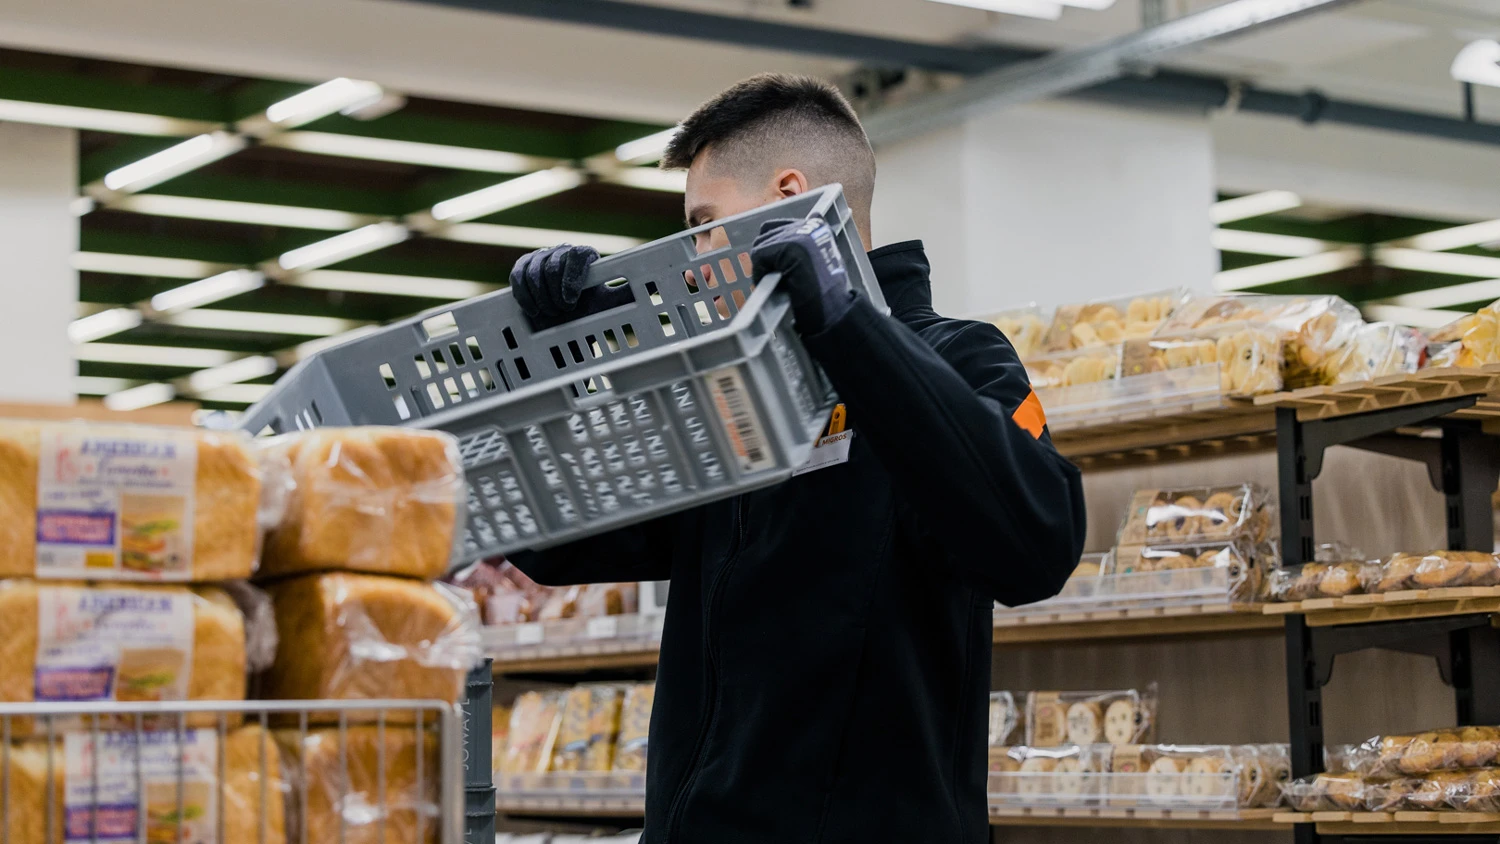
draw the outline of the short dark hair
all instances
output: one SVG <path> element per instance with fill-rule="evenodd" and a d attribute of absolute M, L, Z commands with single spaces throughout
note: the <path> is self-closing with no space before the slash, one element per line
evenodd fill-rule
<path fill-rule="evenodd" d="M 699 154 L 712 147 L 717 165 L 737 173 L 791 165 L 803 171 L 815 186 L 837 182 L 842 184 L 850 207 L 868 214 L 874 191 L 875 156 L 863 128 L 851 104 L 835 86 L 815 78 L 767 72 L 748 78 L 715 96 L 686 118 L 669 144 L 661 163 L 664 169 L 687 169 Z"/>

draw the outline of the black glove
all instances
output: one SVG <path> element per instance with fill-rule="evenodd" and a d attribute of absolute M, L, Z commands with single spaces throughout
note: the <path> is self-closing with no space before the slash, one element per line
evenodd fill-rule
<path fill-rule="evenodd" d="M 804 334 L 815 334 L 836 323 L 851 308 L 855 298 L 834 234 L 825 221 L 817 218 L 803 220 L 775 220 L 764 223 L 751 249 L 753 275 L 757 280 L 774 271 L 782 274 L 781 285 L 789 294 L 798 331 Z"/>
<path fill-rule="evenodd" d="M 563 244 L 552 248 L 533 251 L 518 260 L 510 274 L 510 285 L 520 307 L 530 317 L 552 321 L 571 313 L 578 307 L 589 268 L 600 256 L 594 248 Z"/>

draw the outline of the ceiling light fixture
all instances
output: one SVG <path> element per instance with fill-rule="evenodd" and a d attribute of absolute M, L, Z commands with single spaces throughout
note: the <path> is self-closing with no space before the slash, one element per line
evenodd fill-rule
<path fill-rule="evenodd" d="M 644 243 L 641 239 L 624 236 L 502 225 L 475 223 L 461 223 L 436 230 L 431 234 L 437 238 L 463 242 L 531 249 L 545 248 L 561 243 L 593 247 L 603 254 L 610 254 L 627 250 Z"/>
<path fill-rule="evenodd" d="M 103 179 L 104 186 L 110 191 L 133 192 L 143 190 L 222 158 L 242 149 L 248 144 L 243 138 L 226 132 L 218 131 L 197 136 L 142 159 L 109 172 Z"/>
<path fill-rule="evenodd" d="M 650 135 L 618 145 L 613 152 L 618 163 L 635 165 L 652 163 L 661 159 L 679 128 L 675 126 Z"/>
<path fill-rule="evenodd" d="M 1212 246 L 1222 251 L 1239 253 L 1287 257 L 1306 257 L 1324 252 L 1332 246 L 1329 242 L 1312 238 L 1223 229 L 1216 229 L 1211 236 Z"/>
<path fill-rule="evenodd" d="M 151 277 L 197 279 L 234 269 L 233 265 L 189 259 L 123 254 L 119 253 L 77 252 L 72 257 L 71 264 L 76 271 Z"/>
<path fill-rule="evenodd" d="M 266 109 L 264 118 L 282 128 L 294 128 L 339 112 L 349 113 L 374 104 L 382 100 L 386 92 L 375 82 L 340 77 L 321 84 L 273 104 Z"/>
<path fill-rule="evenodd" d="M 1369 321 L 1379 321 L 1392 322 L 1418 328 L 1436 328 L 1444 326 L 1468 314 L 1468 312 L 1460 311 L 1408 307 L 1370 303 L 1367 303 L 1360 308 Z"/>
<path fill-rule="evenodd" d="M 933 0 L 945 4 L 1047 20 L 1057 20 L 1061 15 L 1061 4 L 1052 0 Z"/>
<path fill-rule="evenodd" d="M 193 392 L 201 392 L 224 386 L 274 375 L 279 367 L 275 358 L 267 355 L 255 355 L 244 357 L 220 366 L 200 370 L 188 376 L 185 380 L 186 386 Z"/>
<path fill-rule="evenodd" d="M 156 194 L 138 194 L 118 198 L 110 202 L 110 209 L 149 215 L 318 230 L 344 231 L 379 221 L 380 217 L 329 209 Z"/>
<path fill-rule="evenodd" d="M 613 183 L 641 189 L 678 193 L 685 192 L 687 175 L 685 171 L 668 171 L 652 168 L 636 167 L 618 169 L 605 176 L 604 180 Z"/>
<path fill-rule="evenodd" d="M 497 285 L 465 280 L 390 274 L 334 270 L 316 270 L 294 275 L 282 281 L 285 285 L 316 289 L 358 293 L 393 295 L 446 300 L 462 300 L 500 289 Z"/>
<path fill-rule="evenodd" d="M 194 329 L 317 337 L 335 335 L 358 327 L 360 323 L 353 320 L 330 317 L 248 311 L 195 308 L 163 317 L 159 321 L 165 324 Z"/>
<path fill-rule="evenodd" d="M 101 396 L 126 390 L 141 383 L 132 379 L 93 376 L 75 376 L 73 383 L 74 392 L 80 395 Z"/>
<path fill-rule="evenodd" d="M 1215 275 L 1213 281 L 1215 288 L 1222 291 L 1244 290 L 1280 282 L 1315 276 L 1338 271 L 1357 265 L 1363 258 L 1361 250 L 1354 248 L 1344 248 L 1306 257 L 1275 261 L 1242 268 L 1222 271 Z"/>
<path fill-rule="evenodd" d="M 127 344 L 86 343 L 75 346 L 75 356 L 77 360 L 91 362 L 132 364 L 190 369 L 198 369 L 222 365 L 240 356 L 235 353 L 218 349 Z"/>
<path fill-rule="evenodd" d="M 216 123 L 131 112 L 31 102 L 18 100 L 0 99 L 0 121 L 52 126 L 132 135 L 173 137 L 195 135 L 213 131 L 220 126 Z"/>
<path fill-rule="evenodd" d="M 94 341 L 138 327 L 145 319 L 139 310 L 121 307 L 106 310 L 74 320 L 68 327 L 68 338 L 75 343 L 84 343 Z"/>
<path fill-rule="evenodd" d="M 1493 40 L 1477 40 L 1463 47 L 1455 58 L 1450 69 L 1451 77 L 1457 81 L 1483 85 L 1500 87 L 1500 42 Z"/>
<path fill-rule="evenodd" d="M 1500 219 L 1482 222 L 1438 230 L 1418 235 L 1396 243 L 1396 245 L 1437 252 L 1474 246 L 1500 240 Z"/>
<path fill-rule="evenodd" d="M 238 269 L 225 272 L 159 293 L 150 299 L 150 309 L 159 313 L 171 313 L 197 307 L 255 290 L 265 285 L 266 281 L 264 274 L 252 270 Z"/>
<path fill-rule="evenodd" d="M 1303 203 L 1298 195 L 1289 191 L 1273 190 L 1219 201 L 1211 205 L 1210 218 L 1217 225 L 1267 215 L 1300 207 Z"/>
<path fill-rule="evenodd" d="M 172 385 L 163 383 L 149 383 L 106 395 L 103 400 L 106 407 L 113 411 L 126 411 L 137 410 L 172 401 L 176 396 L 176 392 Z"/>
<path fill-rule="evenodd" d="M 553 168 L 528 174 L 485 188 L 440 202 L 433 206 L 430 212 L 432 218 L 441 222 L 456 223 L 472 220 L 569 190 L 582 184 L 585 178 L 584 174 L 570 167 L 559 166 Z"/>
<path fill-rule="evenodd" d="M 1500 279 L 1492 279 L 1444 286 L 1408 293 L 1373 301 L 1374 304 L 1424 309 L 1440 309 L 1477 302 L 1492 302 L 1500 298 Z"/>
<path fill-rule="evenodd" d="M 277 261 L 281 268 L 287 270 L 308 270 L 330 265 L 402 242 L 410 237 L 410 231 L 398 223 L 383 222 L 369 225 L 283 253 Z"/>
<path fill-rule="evenodd" d="M 371 160 L 396 162 L 435 167 L 497 173 L 524 173 L 556 166 L 558 160 L 503 151 L 310 131 L 294 131 L 270 136 L 263 141 L 264 145 L 323 155 Z"/>
<path fill-rule="evenodd" d="M 1500 258 L 1444 252 L 1428 252 L 1416 249 L 1400 248 L 1385 248 L 1376 251 L 1376 259 L 1379 264 L 1388 268 L 1472 277 L 1500 277 Z"/>

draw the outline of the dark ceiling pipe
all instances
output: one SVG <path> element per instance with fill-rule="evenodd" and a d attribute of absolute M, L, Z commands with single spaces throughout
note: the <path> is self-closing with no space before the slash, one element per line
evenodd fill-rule
<path fill-rule="evenodd" d="M 898 40 L 725 15 L 708 14 L 620 0 L 411 0 L 424 3 L 750 47 L 849 60 L 867 64 L 973 75 L 1044 55 L 1038 51 L 1001 47 L 963 47 Z M 1127 76 L 1075 93 L 1073 97 L 1116 104 L 1210 109 L 1230 107 L 1246 112 L 1282 116 L 1313 124 L 1324 122 L 1500 146 L 1500 124 L 1474 122 L 1440 115 L 1330 99 L 1313 90 L 1299 94 L 1267 91 L 1209 76 L 1164 71 L 1146 76 Z"/>

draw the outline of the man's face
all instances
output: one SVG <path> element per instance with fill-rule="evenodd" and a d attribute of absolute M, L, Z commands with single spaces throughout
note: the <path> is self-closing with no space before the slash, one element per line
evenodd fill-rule
<path fill-rule="evenodd" d="M 689 227 L 696 227 L 765 205 L 783 198 L 774 180 L 769 177 L 761 184 L 749 184 L 714 165 L 712 149 L 705 149 L 696 156 L 688 170 L 685 197 L 686 222 Z M 728 245 L 727 236 L 718 228 L 696 235 L 695 245 L 699 254 Z"/>

